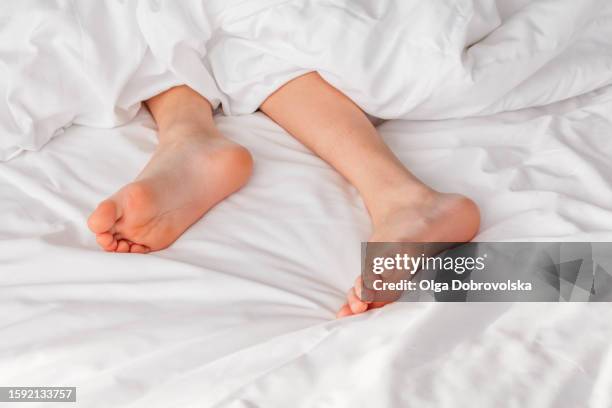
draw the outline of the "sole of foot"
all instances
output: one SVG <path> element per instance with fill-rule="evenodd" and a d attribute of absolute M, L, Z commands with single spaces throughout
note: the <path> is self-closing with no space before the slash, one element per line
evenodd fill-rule
<path fill-rule="evenodd" d="M 413 202 L 405 206 L 398 206 L 374 226 L 374 233 L 369 242 L 390 242 L 423 243 L 445 242 L 454 243 L 469 242 L 477 235 L 480 225 L 480 213 L 476 204 L 468 198 L 460 195 L 436 193 L 416 206 Z M 361 276 L 356 279 L 353 287 L 348 292 L 345 303 L 336 314 L 338 318 L 360 314 L 372 309 L 379 308 L 393 302 L 367 302 L 362 300 L 363 282 Z"/>
<path fill-rule="evenodd" d="M 252 159 L 250 153 L 245 148 L 222 137 L 218 136 L 213 138 L 189 137 L 159 145 L 152 158 L 135 182 L 128 184 L 98 206 L 88 219 L 88 226 L 96 236 L 97 241 L 101 248 L 108 252 L 131 253 L 141 254 L 164 249 L 171 245 L 192 225 L 214 206 L 246 184 L 252 172 Z"/>

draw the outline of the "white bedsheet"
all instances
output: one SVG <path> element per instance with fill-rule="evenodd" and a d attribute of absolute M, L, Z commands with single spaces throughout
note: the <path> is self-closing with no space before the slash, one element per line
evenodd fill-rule
<path fill-rule="evenodd" d="M 78 407 L 353 407 L 357 406 L 434 407 L 581 407 L 608 408 L 612 406 L 612 304 L 396 304 L 362 316 L 336 321 L 332 318 L 359 269 L 359 242 L 369 237 L 369 221 L 358 195 L 334 171 L 262 115 L 217 119 L 223 132 L 253 151 L 257 165 L 252 183 L 212 211 L 169 250 L 145 256 L 110 254 L 99 251 L 84 222 L 98 201 L 132 179 L 154 149 L 155 136 L 150 118 L 142 112 L 132 124 L 111 131 L 73 126 L 38 153 L 28 153 L 0 166 L 0 386 L 78 386 Z M 390 145 L 415 173 L 438 189 L 464 193 L 476 199 L 483 211 L 482 240 L 612 240 L 612 87 L 549 107 L 474 119 L 425 122 L 388 122 L 380 127 Z"/>

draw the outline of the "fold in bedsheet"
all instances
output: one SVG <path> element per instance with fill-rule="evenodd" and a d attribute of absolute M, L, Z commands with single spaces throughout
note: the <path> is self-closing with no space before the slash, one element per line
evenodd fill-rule
<path fill-rule="evenodd" d="M 156 142 L 151 119 L 144 113 L 128 126 L 108 131 L 74 126 L 38 153 L 26 153 L 0 167 L 0 385 L 77 385 L 79 406 L 90 408 L 244 407 L 383 406 L 455 408 L 464 406 L 546 408 L 610 408 L 612 383 L 612 306 L 608 304 L 397 304 L 363 316 L 334 322 L 333 315 L 359 270 L 360 242 L 370 236 L 369 218 L 357 193 L 331 168 L 262 115 L 217 118 L 222 132 L 251 149 L 257 166 L 250 185 L 214 209 L 169 250 L 145 256 L 101 253 L 86 226 L 86 217 L 98 202 L 134 177 L 153 152 Z M 482 240 L 612 240 L 612 87 L 547 107 L 472 119 L 421 122 L 391 121 L 379 127 L 387 142 L 415 174 L 439 190 L 461 192 L 475 199 L 483 210 Z"/>
<path fill-rule="evenodd" d="M 6 160 L 22 150 L 36 150 L 71 123 L 108 128 L 131 119 L 143 100 L 171 86 L 185 82 L 231 115 L 253 113 L 265 98 L 289 80 L 310 71 L 318 71 L 372 116 L 384 118 L 437 119 L 482 115 L 548 104 L 604 87 L 612 82 L 612 3 L 608 0 L 462 0 L 450 2 L 445 0 L 251 0 L 209 1 L 195 0 L 84 1 L 55 0 L 5 0 L 0 17 L 0 160 Z"/>

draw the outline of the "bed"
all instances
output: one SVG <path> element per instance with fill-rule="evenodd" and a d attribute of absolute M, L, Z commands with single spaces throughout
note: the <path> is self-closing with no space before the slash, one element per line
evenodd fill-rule
<path fill-rule="evenodd" d="M 155 147 L 155 128 L 147 112 L 141 112 L 129 125 L 110 130 L 73 126 L 38 153 L 27 152 L 0 167 L 0 384 L 7 386 L 78 386 L 78 407 L 350 407 L 354 406 L 417 407 L 612 407 L 612 304 L 473 304 L 399 303 L 356 317 L 334 321 L 334 314 L 359 270 L 360 244 L 371 233 L 367 214 L 355 190 L 328 166 L 261 114 L 218 118 L 219 126 L 228 136 L 250 148 L 257 164 L 251 184 L 217 207 L 168 250 L 144 256 L 101 253 L 86 226 L 86 218 L 98 201 L 132 179 Z M 388 121 L 378 127 L 392 149 L 420 177 L 440 190 L 461 192 L 479 202 L 484 220 L 478 240 L 611 241 L 612 233 L 612 86 L 553 105 L 471 119 L 436 121 Z"/>

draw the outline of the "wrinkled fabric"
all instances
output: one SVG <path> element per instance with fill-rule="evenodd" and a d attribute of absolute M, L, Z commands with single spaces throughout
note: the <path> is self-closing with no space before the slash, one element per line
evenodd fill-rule
<path fill-rule="evenodd" d="M 153 121 L 143 113 L 128 125 L 110 131 L 74 126 L 38 153 L 24 153 L 0 168 L 0 385 L 76 385 L 79 408 L 258 407 L 389 407 L 610 408 L 612 404 L 612 303 L 434 304 L 398 303 L 361 316 L 335 321 L 334 317 L 360 270 L 360 243 L 371 234 L 370 219 L 357 192 L 334 170 L 262 114 L 218 118 L 219 130 L 251 151 L 258 166 L 249 185 L 214 208 L 168 250 L 143 256 L 102 252 L 85 223 L 90 212 L 102 200 L 133 179 L 157 147 Z M 378 129 L 395 153 L 420 178 L 439 191 L 459 192 L 475 199 L 482 211 L 482 225 L 478 241 L 612 241 L 612 87 L 596 92 L 546 107 L 470 119 L 439 121 L 388 121 Z"/>
<path fill-rule="evenodd" d="M 317 71 L 372 116 L 389 119 L 444 119 L 488 114 L 547 104 L 591 91 L 612 83 L 612 3 L 607 0 L 430 0 L 212 0 L 150 0 L 129 1 L 5 0 L 0 16 L 0 159 L 6 160 L 22 150 L 35 150 L 72 123 L 106 128 L 126 122 L 139 110 L 140 102 L 172 86 L 187 83 L 229 115 L 253 113 L 267 97 L 285 83 L 307 72 Z"/>
<path fill-rule="evenodd" d="M 607 0 L 510 0 L 431 0 L 295 0 L 244 17 L 240 5 L 228 8 L 225 19 L 219 23 L 218 35 L 208 48 L 207 57 L 219 86 L 230 102 L 225 111 L 233 115 L 253 112 L 278 86 L 306 71 L 318 71 L 330 82 L 349 96 L 370 115 L 388 119 L 440 119 L 487 114 L 547 104 L 597 89 L 612 82 L 612 3 Z"/>
<path fill-rule="evenodd" d="M 107 0 L 6 0 L 0 9 L 0 160 L 10 159 L 23 150 L 37 150 L 72 124 L 104 128 L 113 127 L 129 121 L 137 114 L 143 101 L 176 85 L 187 84 L 208 98 L 214 104 L 218 104 L 221 98 L 201 58 L 205 40 L 210 37 L 206 19 L 181 6 L 197 2 L 177 2 L 176 6 L 152 20 L 157 26 L 152 30 L 147 30 L 147 21 L 140 17 L 156 10 L 148 4 L 131 1 Z M 198 18 L 200 26 L 186 24 L 188 17 Z"/>

